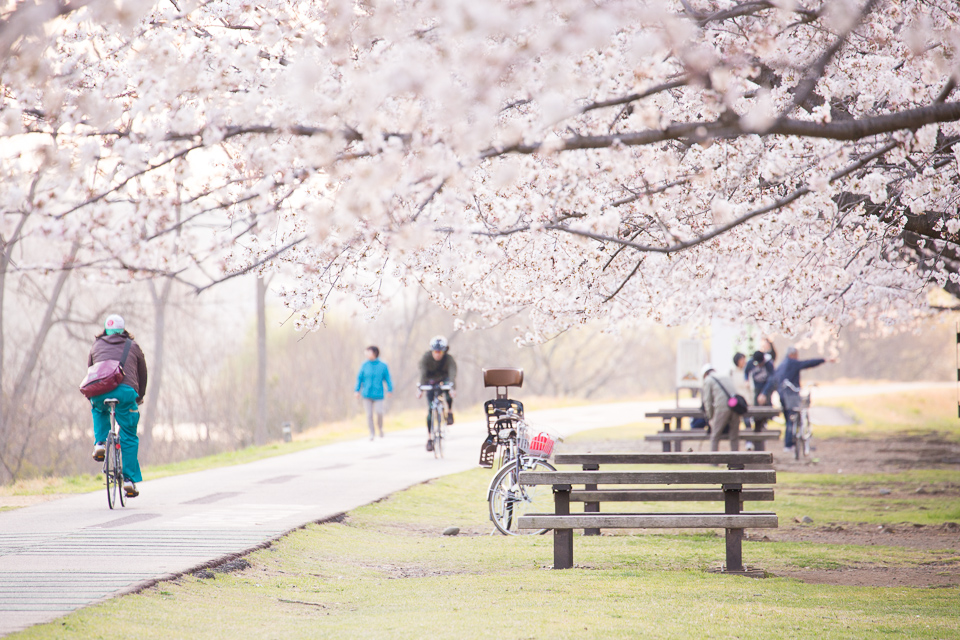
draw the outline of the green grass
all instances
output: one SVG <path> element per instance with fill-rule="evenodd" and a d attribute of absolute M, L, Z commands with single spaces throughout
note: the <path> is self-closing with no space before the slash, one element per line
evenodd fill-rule
<path fill-rule="evenodd" d="M 754 580 L 710 573 L 723 560 L 724 539 L 716 532 L 626 534 L 575 539 L 576 569 L 552 572 L 552 537 L 491 537 L 483 499 L 490 471 L 474 470 L 420 485 L 352 512 L 345 522 L 309 526 L 248 557 L 249 569 L 204 579 L 190 576 L 74 613 L 58 621 L 27 630 L 13 638 L 103 638 L 119 630 L 124 637 L 161 638 L 605 638 L 942 638 L 957 637 L 960 589 L 846 587 L 817 585 L 776 577 Z M 930 563 L 955 566 L 960 560 L 957 549 L 943 551 L 887 547 L 748 541 L 743 544 L 746 562 L 773 572 L 850 567 L 914 567 Z M 798 491 L 796 501 L 810 509 L 822 500 L 818 495 Z M 452 524 L 462 528 L 460 537 L 443 537 L 441 531 Z M 784 489 L 806 487 L 789 478 Z M 863 513 L 875 510 L 865 503 Z"/>

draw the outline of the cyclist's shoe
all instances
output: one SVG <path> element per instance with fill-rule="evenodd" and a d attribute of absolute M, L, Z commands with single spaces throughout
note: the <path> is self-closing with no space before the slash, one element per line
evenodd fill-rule
<path fill-rule="evenodd" d="M 426 445 L 426 450 L 431 453 L 434 449 L 433 443 L 432 439 L 428 439 Z"/>
<path fill-rule="evenodd" d="M 137 490 L 135 483 L 128 479 L 125 479 L 123 485 L 123 489 L 125 493 L 126 497 L 137 497 L 139 494 L 138 488 Z"/>
<path fill-rule="evenodd" d="M 451 410 L 446 413 L 446 424 L 449 425 L 453 425 L 454 423 L 454 416 Z"/>
<path fill-rule="evenodd" d="M 96 442 L 92 454 L 91 454 L 94 461 L 102 462 L 105 458 L 105 442 Z"/>

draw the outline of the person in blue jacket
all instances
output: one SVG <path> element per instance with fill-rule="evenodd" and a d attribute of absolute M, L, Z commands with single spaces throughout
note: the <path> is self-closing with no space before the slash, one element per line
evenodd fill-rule
<path fill-rule="evenodd" d="M 355 391 L 355 396 L 362 399 L 366 412 L 370 436 L 370 440 L 374 440 L 375 434 L 374 416 L 375 414 L 380 438 L 384 436 L 383 428 L 384 414 L 384 387 L 386 387 L 386 396 L 392 395 L 393 388 L 388 366 L 379 359 L 379 347 L 371 346 L 366 349 L 367 361 L 361 366 L 358 376 Z"/>
<path fill-rule="evenodd" d="M 790 451 L 794 445 L 794 428 L 800 403 L 800 372 L 804 369 L 816 367 L 826 362 L 837 362 L 834 358 L 827 359 L 817 358 L 799 361 L 797 347 L 789 346 L 786 357 L 774 374 L 767 382 L 758 398 L 758 404 L 763 404 L 771 395 L 774 389 L 778 390 L 785 420 L 785 451 Z"/>

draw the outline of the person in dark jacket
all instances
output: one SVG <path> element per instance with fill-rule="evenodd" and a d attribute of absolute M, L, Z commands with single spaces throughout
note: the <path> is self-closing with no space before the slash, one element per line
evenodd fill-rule
<path fill-rule="evenodd" d="M 132 341 L 126 360 L 122 365 L 124 377 L 120 385 L 112 391 L 90 398 L 94 428 L 95 444 L 92 456 L 96 461 L 103 461 L 105 454 L 105 441 L 110 429 L 110 412 L 103 400 L 110 398 L 117 398 L 116 418 L 121 434 L 121 451 L 123 459 L 124 490 L 127 497 L 136 497 L 139 493 L 136 484 L 142 480 L 138 457 L 139 440 L 137 434 L 139 418 L 139 406 L 142 402 L 147 386 L 147 369 L 144 354 L 132 335 L 126 330 L 123 317 L 113 314 L 106 319 L 103 333 L 97 336 L 88 356 L 88 366 L 107 360 L 120 360 L 127 340 Z"/>
<path fill-rule="evenodd" d="M 419 363 L 420 375 L 420 385 L 447 383 L 455 384 L 457 372 L 456 362 L 448 352 L 448 342 L 444 336 L 436 336 L 430 340 L 430 350 L 423 355 Z M 453 424 L 452 400 L 456 393 L 454 389 L 443 392 L 447 405 L 446 420 L 447 424 Z M 432 433 L 432 418 L 429 408 L 437 391 L 429 391 L 427 395 L 427 404 L 428 408 L 427 421 L 428 434 Z M 427 450 L 432 452 L 433 448 L 432 438 L 428 435 Z M 422 396 L 423 392 L 418 390 L 417 398 Z"/>
<path fill-rule="evenodd" d="M 757 350 L 753 355 L 746 368 L 745 375 L 753 390 L 753 404 L 760 406 L 771 406 L 770 396 L 763 396 L 763 390 L 769 380 L 775 376 L 775 368 L 773 358 L 768 352 Z M 766 419 L 755 419 L 754 424 L 754 431 L 764 430 L 767 420 Z"/>
<path fill-rule="evenodd" d="M 826 362 L 837 362 L 834 358 L 827 359 L 819 358 L 804 360 L 799 360 L 797 348 L 791 345 L 787 350 L 787 356 L 776 370 L 774 375 L 768 380 L 758 398 L 758 404 L 763 404 L 770 398 L 774 389 L 778 390 L 785 421 L 785 451 L 791 451 L 794 444 L 794 431 L 800 403 L 800 372 L 804 369 L 816 367 Z"/>

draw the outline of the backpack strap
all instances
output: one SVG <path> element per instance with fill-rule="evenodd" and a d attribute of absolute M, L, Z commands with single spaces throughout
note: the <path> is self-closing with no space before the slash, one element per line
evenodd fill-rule
<path fill-rule="evenodd" d="M 127 338 L 124 347 L 120 361 L 120 365 L 121 371 L 125 364 L 131 348 L 132 342 L 131 338 Z"/>
<path fill-rule="evenodd" d="M 714 380 L 715 380 L 720 387 L 726 395 L 728 400 L 733 396 L 727 391 L 725 387 L 719 380 L 716 376 L 709 376 Z"/>

